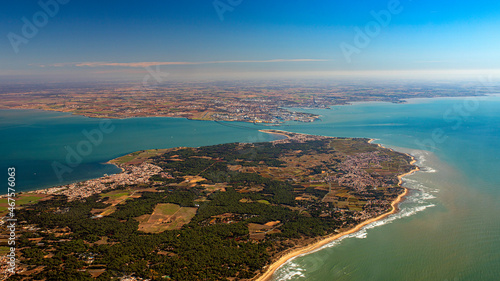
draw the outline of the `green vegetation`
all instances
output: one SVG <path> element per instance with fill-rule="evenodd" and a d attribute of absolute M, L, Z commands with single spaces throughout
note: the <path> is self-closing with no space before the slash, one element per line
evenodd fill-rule
<path fill-rule="evenodd" d="M 151 150 L 141 151 L 131 153 L 115 159 L 111 161 L 110 162 L 110 163 L 119 164 L 139 164 L 151 157 L 162 153 L 166 151 L 168 151 L 168 149 L 155 149 Z"/>
<path fill-rule="evenodd" d="M 114 191 L 106 193 L 102 194 L 101 193 L 101 197 L 109 197 L 111 199 L 117 199 L 121 197 L 125 197 L 131 194 L 130 193 L 129 191 L 118 191 L 116 192 Z"/>
<path fill-rule="evenodd" d="M 20 193 L 15 197 L 16 201 L 16 207 L 20 207 L 24 205 L 37 203 L 37 202 L 46 196 L 37 194 L 37 195 L 22 193 Z M 9 205 L 8 204 L 8 199 L 6 198 L 0 198 L 0 210 L 4 211 L 0 212 L 0 216 L 4 216 L 5 215 L 9 212 L 8 209 Z"/>
<path fill-rule="evenodd" d="M 184 148 L 159 152 L 141 152 L 119 158 L 124 162 L 132 162 L 140 158 L 162 168 L 164 172 L 152 177 L 154 185 L 146 191 L 144 186 L 125 186 L 119 190 L 113 190 L 81 200 L 68 202 L 65 196 L 59 196 L 27 206 L 18 212 L 18 221 L 38 227 L 37 231 L 22 230 L 19 243 L 22 247 L 22 263 L 35 270 L 30 278 L 50 280 L 91 280 L 91 274 L 101 269 L 98 281 L 131 274 L 138 277 L 159 280 L 167 276 L 172 280 L 239 280 L 253 277 L 280 252 L 295 245 L 301 245 L 306 239 L 326 235 L 339 229 L 351 227 L 360 222 L 356 217 L 365 214 L 368 218 L 390 210 L 390 201 L 402 190 L 394 184 L 398 173 L 409 171 L 412 167 L 407 156 L 367 143 L 365 139 L 342 139 L 319 137 L 301 142 L 293 140 L 281 143 L 227 144 L 196 148 Z M 340 180 L 348 167 L 361 183 L 380 183 L 378 190 L 370 186 L 361 188 L 350 182 L 340 185 Z M 111 210 L 115 210 L 97 218 L 94 210 Z M 163 173 L 173 176 L 174 180 L 163 180 Z M 347 160 L 351 166 L 342 165 Z"/>
<path fill-rule="evenodd" d="M 37 202 L 45 196 L 42 195 L 21 195 L 16 198 L 16 206 L 21 206 L 27 204 L 33 204 Z M 0 201 L 0 206 L 7 206 L 7 198 L 1 198 Z"/>
<path fill-rule="evenodd" d="M 181 209 L 180 208 L 178 205 L 177 205 L 168 203 L 166 204 L 157 205 L 158 212 L 165 215 L 172 215 Z"/>
<path fill-rule="evenodd" d="M 8 246 L 0 246 L 0 255 L 2 255 L 3 256 L 8 254 L 9 252 L 10 254 L 10 247 Z"/>

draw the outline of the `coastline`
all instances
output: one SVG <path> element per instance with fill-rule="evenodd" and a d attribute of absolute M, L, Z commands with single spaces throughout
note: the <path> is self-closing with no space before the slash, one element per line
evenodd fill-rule
<path fill-rule="evenodd" d="M 133 116 L 116 116 L 100 115 L 96 115 L 85 113 L 79 113 L 74 111 L 70 111 L 60 110 L 52 108 L 40 108 L 10 107 L 6 107 L 4 108 L 0 108 L 0 110 L 32 110 L 52 112 L 65 113 L 72 116 L 79 116 L 89 118 L 102 119 L 119 120 L 123 120 L 137 118 L 151 118 L 155 117 L 160 118 L 176 118 L 189 120 L 194 121 L 213 121 L 234 122 L 253 123 L 256 121 L 236 120 L 228 120 L 208 119 L 204 119 L 196 117 L 190 116 L 189 117 L 183 116 L 178 116 L 156 115 L 148 115 L 148 114 Z M 320 116 L 314 114 L 312 121 L 297 121 L 300 122 L 309 123 L 318 120 Z M 270 124 L 275 124 L 269 121 L 263 121 L 259 123 Z M 280 124 L 285 122 L 281 122 Z"/>
<path fill-rule="evenodd" d="M 286 134 L 288 132 L 286 131 L 281 130 L 267 129 L 261 129 L 257 131 L 269 134 L 280 135 L 284 136 L 288 138 L 290 138 L 290 136 Z"/>
<path fill-rule="evenodd" d="M 326 236 L 322 239 L 313 243 L 296 249 L 292 249 L 292 251 L 286 252 L 266 267 L 264 272 L 253 278 L 250 280 L 257 281 L 270 281 L 274 273 L 285 264 L 289 261 L 299 256 L 308 254 L 317 250 L 347 235 L 360 231 L 363 227 L 372 223 L 383 219 L 399 211 L 398 206 L 402 202 L 409 191 L 407 188 L 402 186 L 403 181 L 403 177 L 410 175 L 421 170 L 417 165 L 415 168 L 408 172 L 397 176 L 398 180 L 398 185 L 402 187 L 404 191 L 391 203 L 391 210 L 374 218 L 364 221 L 352 228 L 343 232 Z M 406 154 L 412 158 L 410 164 L 414 165 L 417 161 L 412 155 Z M 371 139 L 367 142 L 370 143 L 376 139 Z M 377 145 L 382 147 L 382 145 L 378 144 Z"/>
<path fill-rule="evenodd" d="M 116 160 L 121 157 L 116 157 L 118 158 L 115 158 L 101 164 L 112 165 L 113 165 L 122 171 L 119 173 L 122 173 L 126 170 L 122 167 L 120 167 Z"/>

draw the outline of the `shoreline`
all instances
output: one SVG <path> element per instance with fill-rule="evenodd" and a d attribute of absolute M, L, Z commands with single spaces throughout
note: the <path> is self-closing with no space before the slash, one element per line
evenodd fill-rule
<path fill-rule="evenodd" d="M 209 121 L 214 122 L 218 121 L 227 122 L 235 122 L 250 123 L 254 125 L 255 121 L 235 120 L 229 120 L 207 119 L 203 119 L 195 117 L 177 116 L 154 115 L 126 116 L 104 116 L 98 115 L 82 114 L 72 111 L 68 111 L 60 110 L 49 108 L 20 108 L 14 107 L 12 108 L 0 108 L 0 110 L 30 110 L 50 112 L 54 112 L 66 114 L 70 116 L 79 116 L 87 118 L 101 119 L 118 120 L 123 120 L 137 118 L 175 118 L 184 119 L 192 121 Z M 313 121 L 296 121 L 303 123 L 311 123 L 315 121 L 320 119 L 320 115 L 313 114 L 314 117 Z M 263 121 L 258 123 L 269 124 L 276 124 L 272 122 Z M 282 124 L 286 122 L 282 122 L 277 124 Z M 305 112 L 299 112 L 307 114 L 309 114 Z"/>
<path fill-rule="evenodd" d="M 291 137 L 285 133 L 287 133 L 287 131 L 280 130 L 268 129 L 261 129 L 257 131 L 269 134 L 280 135 L 287 137 L 288 140 Z"/>
<path fill-rule="evenodd" d="M 364 227 L 372 223 L 383 219 L 398 212 L 399 210 L 398 206 L 408 194 L 408 188 L 402 186 L 403 181 L 403 177 L 410 175 L 421 170 L 417 165 L 415 168 L 408 172 L 397 176 L 398 180 L 398 185 L 404 189 L 403 193 L 399 195 L 395 200 L 391 202 L 391 210 L 374 218 L 364 221 L 352 228 L 343 232 L 326 236 L 320 240 L 308 245 L 286 252 L 266 267 L 264 272 L 249 280 L 258 281 L 270 281 L 274 273 L 285 264 L 296 257 L 309 254 L 347 235 L 355 233 L 359 231 Z M 414 156 L 404 153 L 412 158 L 410 164 L 414 165 L 417 161 Z M 376 139 L 371 139 L 367 142 L 370 143 Z M 383 147 L 382 145 L 378 144 L 379 146 Z"/>

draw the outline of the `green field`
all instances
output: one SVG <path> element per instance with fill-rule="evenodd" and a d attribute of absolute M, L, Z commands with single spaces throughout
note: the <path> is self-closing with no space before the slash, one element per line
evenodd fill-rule
<path fill-rule="evenodd" d="M 2 256 L 7 255 L 10 251 L 10 247 L 6 246 L 0 246 L 0 256 Z"/>
<path fill-rule="evenodd" d="M 15 204 L 16 208 L 17 208 L 23 205 L 30 204 L 34 204 L 44 197 L 46 196 L 42 195 L 26 194 L 22 194 L 15 197 Z M 4 214 L 8 213 L 8 199 L 6 198 L 1 198 L 0 201 L 0 215 L 4 215 Z"/>
<path fill-rule="evenodd" d="M 119 190 L 121 191 L 114 191 L 106 193 L 100 194 L 101 197 L 106 198 L 104 197 L 109 197 L 111 200 L 130 195 L 130 191 L 123 191 Z"/>
<path fill-rule="evenodd" d="M 180 206 L 175 204 L 168 203 L 166 204 L 158 204 L 156 208 L 155 209 L 155 213 L 157 213 L 163 215 L 172 215 L 174 214 L 182 208 Z"/>
<path fill-rule="evenodd" d="M 154 156 L 161 154 L 169 150 L 167 149 L 153 149 L 151 150 L 147 150 L 135 152 L 112 160 L 110 162 L 114 164 L 127 164 L 137 162 L 142 162 L 151 157 Z"/>

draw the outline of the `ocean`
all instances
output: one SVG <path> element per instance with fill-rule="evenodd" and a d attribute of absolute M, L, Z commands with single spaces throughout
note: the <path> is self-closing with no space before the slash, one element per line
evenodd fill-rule
<path fill-rule="evenodd" d="M 18 172 L 18 191 L 25 191 L 77 181 L 117 172 L 116 166 L 103 164 L 108 160 L 137 150 L 183 146 L 199 146 L 230 142 L 252 142 L 273 140 L 280 136 L 261 133 L 259 129 L 280 129 L 294 132 L 332 136 L 376 138 L 375 142 L 415 156 L 423 170 L 405 178 L 404 185 L 411 189 L 408 197 L 400 206 L 400 212 L 333 243 L 316 252 L 293 259 L 278 270 L 274 275 L 275 280 L 500 280 L 500 162 L 500 96 L 490 96 L 475 98 L 414 99 L 404 104 L 380 103 L 360 103 L 323 109 L 300 110 L 322 115 L 321 120 L 313 123 L 289 123 L 275 128 L 243 123 L 196 121 L 171 118 L 140 118 L 116 120 L 102 120 L 61 113 L 30 110 L 0 110 L 1 152 L 0 168 L 6 171 L 8 166 L 15 166 Z M 58 169 L 60 174 L 53 167 L 55 161 L 72 171 Z M 69 150 L 77 153 L 68 158 Z M 110 121 L 107 125 L 102 129 L 102 122 Z"/>

